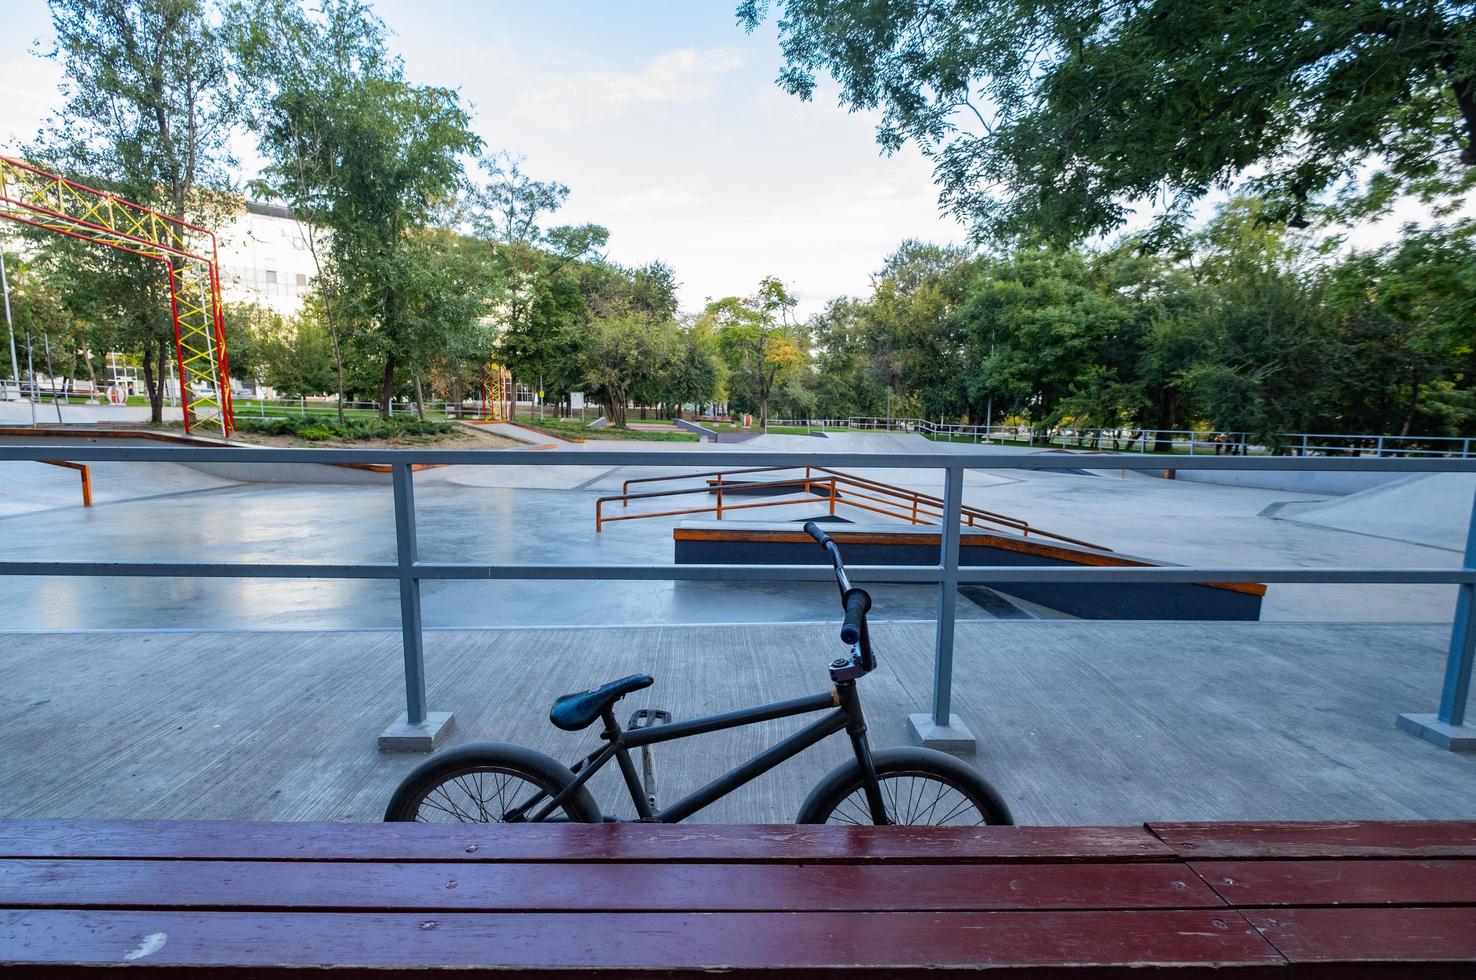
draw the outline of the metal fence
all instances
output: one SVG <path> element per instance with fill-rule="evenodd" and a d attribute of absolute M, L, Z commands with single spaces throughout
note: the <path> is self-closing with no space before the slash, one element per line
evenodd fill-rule
<path fill-rule="evenodd" d="M 1278 433 L 1269 444 L 1245 432 L 1178 429 L 1084 428 L 1068 426 L 1044 427 L 1005 424 L 989 425 L 936 422 L 921 418 L 853 417 L 837 419 L 770 419 L 769 427 L 792 427 L 820 431 L 828 430 L 897 431 L 922 434 L 943 441 L 1004 444 L 1017 443 L 1120 452 L 1155 451 L 1194 455 L 1264 455 L 1276 453 L 1306 456 L 1473 458 L 1474 437 L 1452 436 L 1292 432 Z"/>
<path fill-rule="evenodd" d="M 667 467 L 684 465 L 669 454 L 643 451 L 588 451 L 552 454 L 539 451 L 288 449 L 127 445 L 66 447 L 65 456 L 73 462 L 134 461 L 183 463 L 226 462 L 241 464 L 325 463 L 388 464 L 391 468 L 397 554 L 395 562 L 319 563 L 230 563 L 187 561 L 98 561 L 0 560 L 0 575 L 338 579 L 395 580 L 399 589 L 407 709 L 403 726 L 430 734 L 425 688 L 420 589 L 423 581 L 458 580 L 831 581 L 828 565 L 743 565 L 469 563 L 421 561 L 417 549 L 413 465 Z M 1459 585 L 1443 688 L 1436 714 L 1401 714 L 1400 726 L 1445 747 L 1476 749 L 1476 726 L 1464 725 L 1476 637 L 1476 499 L 1467 533 L 1463 564 L 1457 568 L 1334 567 L 1056 567 L 960 566 L 960 515 L 966 470 L 1047 470 L 1080 468 L 1084 459 L 1077 454 L 925 453 L 802 453 L 712 451 L 701 454 L 704 468 L 765 466 L 801 468 L 816 462 L 843 468 L 941 470 L 944 474 L 942 545 L 936 565 L 855 566 L 852 580 L 936 584 L 938 589 L 931 716 L 938 726 L 950 725 L 957 588 L 960 584 L 1049 583 L 1172 583 L 1223 582 Z M 1176 463 L 1177 469 L 1476 473 L 1476 461 L 1467 459 L 1195 456 Z M 56 445 L 0 445 L 0 461 L 38 461 L 59 456 Z M 1113 470 L 1159 470 L 1162 457 L 1122 453 L 1102 461 Z"/>

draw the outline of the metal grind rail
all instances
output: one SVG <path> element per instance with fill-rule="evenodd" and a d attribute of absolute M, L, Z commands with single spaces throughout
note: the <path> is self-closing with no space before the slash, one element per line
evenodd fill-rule
<path fill-rule="evenodd" d="M 762 482 L 723 483 L 724 479 L 739 474 L 768 473 L 795 470 L 799 467 L 756 467 L 634 478 L 624 481 L 621 494 L 596 499 L 596 531 L 602 532 L 604 523 L 620 521 L 711 513 L 721 521 L 725 512 L 744 509 L 795 505 L 815 501 L 814 487 L 829 491 L 821 499 L 828 504 L 828 512 L 833 517 L 839 504 L 909 521 L 912 525 L 933 525 L 944 518 L 946 506 L 942 498 L 821 466 L 807 464 L 804 477 Z M 1033 527 L 1025 520 L 960 504 L 961 525 L 978 529 L 981 522 L 1014 531 L 1025 537 L 1035 536 L 1103 551 L 1112 549 Z M 716 496 L 714 505 L 612 516 L 604 515 L 604 504 L 619 500 L 625 509 L 630 501 L 697 494 Z M 792 487 L 798 489 L 798 495 L 737 504 L 724 502 L 725 492 L 731 494 Z M 630 487 L 636 484 L 712 478 L 716 481 L 701 487 L 631 493 Z M 842 485 L 848 489 L 844 495 L 838 491 Z"/>
<path fill-rule="evenodd" d="M 359 463 L 391 467 L 394 516 L 395 559 L 315 562 L 129 559 L 69 560 L 0 557 L 0 576 L 49 576 L 327 580 L 379 580 L 398 586 L 407 711 L 391 729 L 402 747 L 432 748 L 450 713 L 428 711 L 421 611 L 421 585 L 428 581 L 580 581 L 831 582 L 832 568 L 820 565 L 675 564 L 470 562 L 424 560 L 418 553 L 413 467 L 426 465 L 632 467 L 671 468 L 670 454 L 631 450 L 548 453 L 535 450 L 296 449 L 150 445 L 68 446 L 73 463 L 109 461 L 264 465 Z M 946 479 L 938 561 L 906 566 L 854 566 L 850 570 L 856 583 L 883 581 L 936 585 L 937 615 L 930 715 L 939 728 L 950 727 L 958 585 L 1033 582 L 1068 584 L 1203 582 L 1453 585 L 1458 588 L 1443 681 L 1435 713 L 1407 712 L 1398 716 L 1398 727 L 1443 748 L 1476 750 L 1476 727 L 1465 721 L 1476 654 L 1476 508 L 1467 523 L 1463 561 L 1456 567 L 1130 566 L 960 566 L 961 502 L 966 471 L 1054 470 L 1080 467 L 1081 459 L 1071 455 L 1028 455 L 984 451 L 952 453 L 833 453 L 826 457 L 834 465 L 871 469 L 942 471 Z M 1430 473 L 1476 473 L 1476 459 L 1185 456 L 1175 464 L 1181 470 Z M 724 467 L 767 466 L 798 470 L 814 456 L 789 452 L 711 452 L 706 454 L 709 464 Z M 0 462 L 55 459 L 56 445 L 0 445 Z M 1126 453 L 1110 457 L 1113 469 L 1162 470 L 1163 457 Z M 245 521 L 260 520 L 259 512 L 241 512 Z M 242 526 L 243 539 L 261 528 Z"/>

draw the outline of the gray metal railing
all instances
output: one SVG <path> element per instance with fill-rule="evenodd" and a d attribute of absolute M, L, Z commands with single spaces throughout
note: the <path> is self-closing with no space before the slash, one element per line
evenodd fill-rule
<path fill-rule="evenodd" d="M 390 464 L 397 546 L 395 562 L 319 563 L 231 563 L 184 561 L 109 561 L 0 560 L 0 575 L 374 579 L 398 582 L 406 682 L 405 727 L 427 727 L 419 583 L 429 580 L 507 580 L 829 581 L 833 575 L 827 565 L 717 565 L 469 563 L 421 561 L 417 554 L 413 465 L 482 465 L 671 467 L 696 464 L 691 458 L 646 451 L 585 451 L 579 452 L 241 448 L 146 445 L 58 447 L 54 445 L 0 445 L 0 462 L 64 457 L 78 463 L 113 461 L 272 464 Z M 1459 568 L 1338 567 L 1210 567 L 959 566 L 960 522 L 964 471 L 971 469 L 1071 470 L 1083 466 L 1083 456 L 1076 455 L 977 453 L 827 453 L 821 458 L 826 466 L 881 469 L 935 469 L 945 471 L 943 538 L 937 565 L 853 566 L 852 579 L 939 585 L 932 715 L 939 727 L 950 722 L 956 588 L 963 583 L 1171 583 L 1222 582 L 1458 585 L 1459 589 L 1438 713 L 1400 715 L 1399 725 L 1439 745 L 1476 749 L 1476 726 L 1464 725 L 1476 640 L 1476 499 L 1467 533 L 1464 561 Z M 1476 473 L 1476 459 L 1194 456 L 1177 460 L 1176 469 Z M 818 459 L 807 453 L 709 451 L 701 454 L 701 467 L 804 466 Z M 1089 459 L 1113 470 L 1161 470 L 1161 455 L 1116 454 Z"/>
<path fill-rule="evenodd" d="M 1028 424 L 978 424 L 937 422 L 917 417 L 855 417 L 836 419 L 769 419 L 768 427 L 795 427 L 820 430 L 898 431 L 921 434 L 949 442 L 1041 444 L 1066 448 L 1132 452 L 1166 442 L 1173 453 L 1260 455 L 1272 453 L 1274 449 L 1288 455 L 1432 457 L 1472 458 L 1476 437 L 1454 436 L 1292 432 L 1276 433 L 1274 448 L 1258 441 L 1250 433 L 1228 430 L 1089 428 L 1066 425 L 1039 427 Z"/>

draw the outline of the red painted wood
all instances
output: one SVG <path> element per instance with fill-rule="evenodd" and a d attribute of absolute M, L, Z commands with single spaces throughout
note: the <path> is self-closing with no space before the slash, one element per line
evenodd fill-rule
<path fill-rule="evenodd" d="M 1410 860 L 1367 859 L 1363 860 L 1331 860 L 1191 862 L 1189 866 L 1229 903 L 1237 907 L 1267 906 L 1407 905 L 1411 906 L 1476 905 L 1476 859 Z"/>
<path fill-rule="evenodd" d="M 1476 857 L 1476 821 L 1348 822 L 1193 823 L 1149 823 L 1148 829 L 1185 859 L 1387 857 Z"/>
<path fill-rule="evenodd" d="M 0 861 L 0 907 L 69 907 L 365 910 L 606 911 L 841 911 L 1173 909 L 1224 908 L 1226 904 L 1183 865 L 1161 863 L 1125 864 L 939 865 L 599 864 L 261 862 L 19 859 Z"/>
<path fill-rule="evenodd" d="M 1292 963 L 1292 978 L 1336 978 L 1340 980 L 1463 980 L 1476 977 L 1476 907 L 1424 909 L 1292 909 L 1245 913 L 1247 919 Z"/>
<path fill-rule="evenodd" d="M 904 861 L 909 863 L 1110 861 L 1173 860 L 1173 851 L 1139 827 L 1024 827 L 936 828 L 620 824 L 574 825 L 445 825 L 352 823 L 20 820 L 0 822 L 0 858 L 201 858 L 255 860 L 548 861 L 832 862 Z"/>
<path fill-rule="evenodd" d="M 808 977 L 891 978 L 932 975 L 997 977 L 1011 975 L 1039 980 L 1138 980 L 1144 976 L 1284 978 L 1283 960 L 1238 915 L 1205 911 L 984 913 L 528 914 L 236 913 L 32 910 L 0 913 L 0 963 L 20 964 L 13 972 L 32 977 L 38 964 L 69 964 L 55 975 L 87 976 L 83 966 L 151 965 L 153 976 L 208 976 L 211 967 L 237 966 L 253 977 L 298 977 L 329 965 L 381 970 L 380 976 L 417 976 L 450 966 L 501 969 L 499 976 L 576 978 L 596 975 L 688 977 L 774 977 L 774 970 L 792 970 Z"/>

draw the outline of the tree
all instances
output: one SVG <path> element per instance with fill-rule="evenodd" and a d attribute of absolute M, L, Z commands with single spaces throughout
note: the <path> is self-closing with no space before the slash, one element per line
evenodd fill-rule
<path fill-rule="evenodd" d="M 689 329 L 679 331 L 676 339 L 675 350 L 658 385 L 659 397 L 673 406 L 675 417 L 681 418 L 684 404 L 694 404 L 699 410 L 717 396 L 721 381 L 721 365 L 700 333 Z"/>
<path fill-rule="evenodd" d="M 1296 238 L 1287 235 L 1284 227 L 1265 221 L 1259 200 L 1240 200 L 1229 203 L 1196 238 L 1195 276 L 1210 285 L 1205 294 L 1208 305 L 1203 313 L 1205 334 L 1197 359 L 1182 367 L 1183 387 L 1215 428 L 1247 432 L 1275 446 L 1277 433 L 1321 431 L 1330 394 L 1346 382 L 1328 374 L 1329 361 L 1339 337 L 1336 324 L 1324 305 L 1324 288 L 1313 273 L 1311 256 Z"/>
<path fill-rule="evenodd" d="M 854 416 L 880 416 L 887 408 L 887 384 L 878 368 L 879 360 L 874 351 L 874 335 L 870 328 L 869 304 L 846 296 L 831 301 L 822 312 L 811 319 L 808 325 L 815 370 L 815 410 L 818 417 L 832 419 Z"/>
<path fill-rule="evenodd" d="M 615 428 L 626 428 L 627 408 L 636 393 L 649 393 L 672 359 L 671 337 L 676 328 L 673 323 L 654 320 L 634 311 L 600 318 L 591 323 L 582 355 L 582 379 L 588 393 L 602 405 L 606 419 Z"/>
<path fill-rule="evenodd" d="M 1476 376 L 1476 330 L 1471 327 L 1476 310 L 1476 227 L 1466 222 L 1420 229 L 1407 227 L 1403 239 L 1380 250 L 1353 253 L 1324 271 L 1331 316 L 1339 322 L 1339 344 L 1327 371 L 1343 380 L 1328 408 L 1341 431 L 1410 434 L 1416 432 L 1452 435 L 1469 431 L 1476 414 L 1469 387 Z"/>
<path fill-rule="evenodd" d="M 477 150 L 480 141 L 468 129 L 469 119 L 454 90 L 408 84 L 396 78 L 373 78 L 356 85 L 339 103 L 330 135 L 324 142 L 323 151 L 339 159 L 326 223 L 332 234 L 331 250 L 341 298 L 373 329 L 361 339 L 360 349 L 383 365 L 378 395 L 381 417 L 388 418 L 399 370 L 415 361 L 412 319 L 408 306 L 422 253 L 415 237 L 457 188 L 461 172 L 459 155 Z"/>
<path fill-rule="evenodd" d="M 332 144 L 340 135 L 335 121 L 344 101 L 371 79 L 395 79 L 400 65 L 386 53 L 386 29 L 359 0 L 323 0 L 312 13 L 293 0 L 258 0 L 231 6 L 228 16 L 229 34 L 250 94 L 247 104 L 265 166 L 253 188 L 267 197 L 283 200 L 289 205 L 314 264 L 322 314 L 333 352 L 339 421 L 344 421 L 345 379 L 338 278 L 330 267 L 325 231 L 332 217 L 340 159 Z"/>
<path fill-rule="evenodd" d="M 789 316 L 797 303 L 781 282 L 772 276 L 760 281 L 757 293 L 745 299 L 730 297 L 710 303 L 702 317 L 716 332 L 719 346 L 731 370 L 730 399 L 757 409 L 762 424 L 766 426 L 769 416 L 769 402 L 776 385 L 800 368 L 804 361 L 800 332 Z"/>
<path fill-rule="evenodd" d="M 477 234 L 490 240 L 501 291 L 496 303 L 497 318 L 502 329 L 497 355 L 514 373 L 530 379 L 552 380 L 559 395 L 567 393 L 580 372 L 576 331 L 586 324 L 590 314 L 576 298 L 586 273 L 578 264 L 593 257 L 608 241 L 608 230 L 598 225 L 543 227 L 543 222 L 565 204 L 570 188 L 558 182 L 537 180 L 523 170 L 523 158 L 504 151 L 479 161 L 487 180 L 468 195 L 469 222 Z"/>
<path fill-rule="evenodd" d="M 937 419 L 964 414 L 968 408 L 964 331 L 955 313 L 963 302 L 974 268 L 968 250 L 910 240 L 902 243 L 873 280 L 873 297 L 868 307 L 868 320 L 876 349 L 877 363 L 892 398 L 894 414 L 917 414 Z"/>
<path fill-rule="evenodd" d="M 779 37 L 786 62 L 778 83 L 790 93 L 809 100 L 823 71 L 841 84 L 840 102 L 854 110 L 881 110 L 878 141 L 890 152 L 911 141 L 933 159 L 944 202 L 984 239 L 1007 240 L 1038 233 L 1066 242 L 1117 229 L 1141 206 L 1153 212 L 1162 235 L 1178 229 L 1204 194 L 1242 178 L 1271 202 L 1267 217 L 1301 224 L 1313 197 L 1351 182 L 1370 158 L 1379 168 L 1371 186 L 1373 202 L 1386 202 L 1394 192 L 1464 193 L 1476 174 L 1476 7 L 1442 0 L 1286 0 L 1274 4 L 1245 0 L 1210 5 L 1168 0 L 1045 2 L 1040 0 L 777 0 Z M 742 0 L 737 16 L 750 31 L 766 16 L 770 0 Z"/>
<path fill-rule="evenodd" d="M 968 332 L 973 372 L 968 384 L 975 403 L 993 396 L 996 409 L 1026 416 L 1042 428 L 1069 420 L 1090 425 L 1117 425 L 1132 398 L 1117 365 L 1107 357 L 1132 318 L 1123 299 L 1103 286 L 1089 258 L 1079 252 L 1036 249 L 983 265 L 970 287 L 968 302 L 960 314 Z"/>
<path fill-rule="evenodd" d="M 210 227 L 228 206 L 230 156 L 227 142 L 237 114 L 238 95 L 220 32 L 211 24 L 202 0 L 49 0 L 57 44 L 46 56 L 61 63 L 63 107 L 45 124 L 26 154 L 55 170 L 108 189 L 181 220 Z M 170 318 L 140 311 L 126 300 L 112 305 L 129 313 L 116 322 L 119 340 L 140 351 L 154 422 L 162 422 L 164 365 L 172 360 Z M 94 283 L 114 274 L 136 279 L 160 279 L 156 265 L 133 256 L 98 255 L 88 263 Z M 158 304 L 163 289 L 154 284 L 104 286 L 115 295 L 132 289 L 135 298 Z M 78 286 L 85 284 L 79 267 Z"/>

